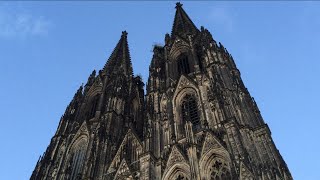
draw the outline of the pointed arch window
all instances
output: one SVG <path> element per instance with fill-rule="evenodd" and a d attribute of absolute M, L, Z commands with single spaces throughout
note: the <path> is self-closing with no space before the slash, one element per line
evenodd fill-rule
<path fill-rule="evenodd" d="M 81 174 L 84 164 L 86 149 L 87 145 L 87 141 L 85 139 L 81 139 L 73 149 L 70 157 L 67 169 L 67 173 L 69 174 L 69 179 L 74 180 L 81 179 Z"/>
<path fill-rule="evenodd" d="M 69 179 L 76 180 L 74 179 L 79 179 L 80 176 L 81 178 L 81 170 L 83 166 L 84 161 L 84 157 L 85 153 L 83 149 L 79 149 L 75 151 L 72 159 L 72 163 L 73 163 L 72 167 L 71 178 Z"/>
<path fill-rule="evenodd" d="M 183 54 L 179 56 L 178 59 L 177 64 L 178 62 L 178 69 L 179 75 L 184 74 L 189 74 L 190 72 L 190 68 L 187 54 Z"/>
<path fill-rule="evenodd" d="M 183 99 L 181 105 L 182 114 L 182 118 L 184 122 L 189 121 L 192 123 L 194 128 L 197 129 L 199 128 L 200 124 L 200 119 L 198 111 L 197 102 L 194 96 L 192 95 L 187 94 Z"/>
<path fill-rule="evenodd" d="M 173 174 L 171 174 L 166 178 L 163 179 L 178 180 L 189 180 L 190 178 L 190 171 L 188 174 L 188 172 L 175 169 L 176 170 L 171 173 Z M 188 175 L 189 173 L 189 177 Z"/>

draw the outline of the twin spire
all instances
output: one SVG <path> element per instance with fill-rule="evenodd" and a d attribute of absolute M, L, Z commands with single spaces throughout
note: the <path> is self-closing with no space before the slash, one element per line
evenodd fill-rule
<path fill-rule="evenodd" d="M 108 60 L 103 69 L 103 72 L 108 75 L 110 75 L 114 73 L 122 72 L 126 75 L 128 76 L 132 76 L 133 72 L 128 45 L 127 36 L 128 33 L 125 31 L 123 31 L 120 39 Z M 177 35 L 181 37 L 186 37 L 186 35 L 199 33 L 199 31 L 197 28 L 183 9 L 182 5 L 179 1 L 177 4 L 176 2 L 176 10 L 172 31 L 171 36 L 174 37 Z"/>
<path fill-rule="evenodd" d="M 119 72 L 123 72 L 124 74 L 128 76 L 132 76 L 133 73 L 131 60 L 128 46 L 127 35 L 128 33 L 125 31 L 123 31 L 120 39 L 113 51 L 107 62 L 104 67 L 103 70 L 107 75 L 115 74 Z"/>
<path fill-rule="evenodd" d="M 176 11 L 173 26 L 171 36 L 174 37 L 177 35 L 182 36 L 180 37 L 185 37 L 186 35 L 195 34 L 199 31 L 182 7 L 182 5 L 179 1 L 177 4 L 176 2 Z"/>

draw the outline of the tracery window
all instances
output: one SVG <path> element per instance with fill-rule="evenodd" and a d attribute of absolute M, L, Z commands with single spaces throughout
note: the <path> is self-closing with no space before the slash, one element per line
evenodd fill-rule
<path fill-rule="evenodd" d="M 183 74 L 189 74 L 190 72 L 190 68 L 188 58 L 189 57 L 185 54 L 183 54 L 179 56 L 178 61 L 178 71 L 180 75 Z"/>
<path fill-rule="evenodd" d="M 69 164 L 70 172 L 69 176 L 71 180 L 76 180 L 81 178 L 81 172 L 84 165 L 85 155 L 86 151 L 87 141 L 83 139 L 73 148 L 70 160 L 69 159 Z"/>
<path fill-rule="evenodd" d="M 221 180 L 232 179 L 231 176 L 228 166 L 224 161 L 220 159 L 216 159 L 210 168 L 210 179 L 213 180 Z"/>
<path fill-rule="evenodd" d="M 200 127 L 200 121 L 197 104 L 195 97 L 191 95 L 188 94 L 183 98 L 181 106 L 182 118 L 184 122 L 189 121 L 192 123 L 194 128 L 196 129 Z"/>

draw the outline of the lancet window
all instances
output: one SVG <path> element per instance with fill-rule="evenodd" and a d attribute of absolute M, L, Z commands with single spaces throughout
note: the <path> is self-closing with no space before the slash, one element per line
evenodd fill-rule
<path fill-rule="evenodd" d="M 194 96 L 188 94 L 183 98 L 181 106 L 182 114 L 182 118 L 184 122 L 189 121 L 192 123 L 194 128 L 199 128 L 200 124 L 200 119 L 198 111 L 197 102 Z"/>
<path fill-rule="evenodd" d="M 183 74 L 189 74 L 190 72 L 190 68 L 188 58 L 189 57 L 185 54 L 183 54 L 179 56 L 178 61 L 178 71 L 180 75 Z"/>
<path fill-rule="evenodd" d="M 87 143 L 88 142 L 84 139 L 82 139 L 72 150 L 71 156 L 69 162 L 68 168 L 67 168 L 70 174 L 69 175 L 69 179 L 74 180 L 81 179 L 81 174 L 83 166 L 84 166 Z"/>

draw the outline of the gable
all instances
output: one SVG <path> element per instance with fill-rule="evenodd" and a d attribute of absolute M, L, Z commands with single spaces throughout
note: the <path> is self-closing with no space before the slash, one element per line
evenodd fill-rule
<path fill-rule="evenodd" d="M 252 173 L 251 172 L 243 162 L 241 162 L 240 165 L 240 180 L 254 180 L 254 177 Z"/>
<path fill-rule="evenodd" d="M 72 140 L 68 146 L 67 154 L 75 148 L 80 144 L 85 144 L 86 147 L 89 141 L 89 135 L 88 128 L 86 122 L 83 122 L 81 126 L 78 130 L 74 136 Z"/>
<path fill-rule="evenodd" d="M 114 177 L 114 180 L 121 179 L 133 179 L 133 176 L 131 171 L 128 165 L 128 164 L 125 159 L 123 159 L 120 164 L 118 169 Z"/>
<path fill-rule="evenodd" d="M 223 148 L 223 147 L 217 138 L 209 132 L 205 134 L 207 135 L 206 136 L 202 147 L 201 156 L 202 156 L 208 152 L 212 149 L 218 149 Z"/>
<path fill-rule="evenodd" d="M 73 141 L 77 139 L 79 137 L 84 135 L 88 137 L 89 137 L 89 129 L 86 122 L 84 121 L 81 125 L 77 130 L 74 136 Z"/>
<path fill-rule="evenodd" d="M 124 148 L 128 143 L 132 143 L 130 144 L 137 150 L 133 151 L 136 152 L 138 155 L 142 153 L 143 148 L 142 144 L 140 140 L 136 134 L 132 129 L 129 129 L 123 140 L 118 149 L 116 154 L 113 159 L 109 167 L 107 173 L 115 172 L 113 171 L 119 167 L 119 165 L 121 154 L 122 153 L 127 150 L 124 149 Z M 130 153 L 129 151 L 128 153 Z"/>
<path fill-rule="evenodd" d="M 190 177 L 190 166 L 187 158 L 178 147 L 177 145 L 174 145 L 172 148 L 167 161 L 165 170 L 163 171 L 163 175 L 162 179 L 176 179 L 176 176 L 181 175 L 186 175 L 188 179 L 192 179 Z"/>
<path fill-rule="evenodd" d="M 187 92 L 192 93 L 198 96 L 197 85 L 193 80 L 191 80 L 185 76 L 183 75 L 181 75 L 174 92 L 173 98 L 174 96 L 176 101 L 177 97 L 179 97 L 180 97 L 180 95 L 178 96 L 178 94 L 179 94 L 185 89 Z"/>
<path fill-rule="evenodd" d="M 167 169 L 174 165 L 174 164 L 181 163 L 187 163 L 188 165 L 188 161 L 187 159 L 183 154 L 178 148 L 175 144 L 172 148 L 172 149 L 166 164 L 166 169 Z"/>
<path fill-rule="evenodd" d="M 99 75 L 95 78 L 95 80 L 93 84 L 89 89 L 87 93 L 87 97 L 96 95 L 97 94 L 101 92 L 102 90 L 102 88 L 103 84 L 101 79 Z"/>

